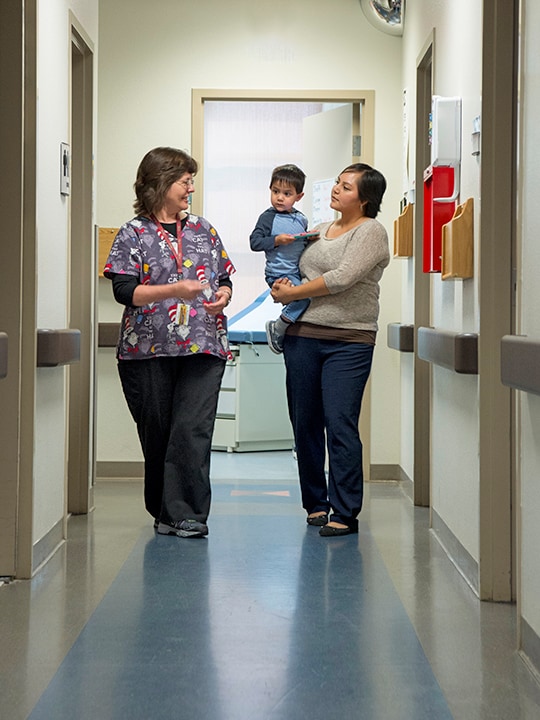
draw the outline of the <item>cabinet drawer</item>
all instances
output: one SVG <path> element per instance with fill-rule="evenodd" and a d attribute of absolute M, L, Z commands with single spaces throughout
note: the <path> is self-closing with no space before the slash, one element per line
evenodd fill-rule
<path fill-rule="evenodd" d="M 221 384 L 221 389 L 232 390 L 236 389 L 237 385 L 237 365 L 226 363 L 225 369 Z"/>
<path fill-rule="evenodd" d="M 234 451 L 236 444 L 235 419 L 219 418 L 216 419 L 212 443 L 212 450 L 226 450 L 230 452 Z"/>
<path fill-rule="evenodd" d="M 224 417 L 234 417 L 236 413 L 236 392 L 222 389 L 219 394 L 217 410 L 217 416 Z"/>

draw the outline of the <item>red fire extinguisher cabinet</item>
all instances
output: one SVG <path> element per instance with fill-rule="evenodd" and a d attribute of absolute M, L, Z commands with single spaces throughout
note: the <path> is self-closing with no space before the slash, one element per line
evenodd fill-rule
<path fill-rule="evenodd" d="M 454 168 L 450 166 L 429 166 L 424 173 L 424 216 L 423 239 L 423 271 L 427 273 L 441 272 L 442 260 L 442 226 L 452 219 L 456 206 L 456 201 L 445 201 L 436 200 L 452 197 L 454 190 Z"/>

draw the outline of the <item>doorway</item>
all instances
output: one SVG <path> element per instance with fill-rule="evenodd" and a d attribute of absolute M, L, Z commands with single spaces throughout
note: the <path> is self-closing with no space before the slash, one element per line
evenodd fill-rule
<path fill-rule="evenodd" d="M 18 1 L 0 4 L 0 158 L 3 171 L 0 177 L 0 191 L 7 211 L 3 223 L 4 237 L 12 239 L 5 253 L 10 268 L 0 284 L 0 303 L 3 310 L 0 330 L 8 335 L 8 376 L 1 380 L 2 410 L 0 417 L 0 577 L 31 578 L 32 568 L 34 418 L 36 335 L 36 174 L 36 117 L 37 93 L 36 60 L 37 3 Z"/>
<path fill-rule="evenodd" d="M 434 39 L 432 34 L 428 39 L 417 64 L 416 84 L 417 88 L 416 125 L 416 173 L 415 180 L 416 194 L 415 201 L 414 256 L 416 260 L 414 267 L 414 317 L 415 335 L 420 327 L 431 327 L 431 276 L 423 271 L 421 259 L 423 255 L 423 187 L 423 171 L 430 164 L 431 152 L 429 141 L 429 120 L 433 91 L 433 51 Z M 414 365 L 414 411 L 413 499 L 416 506 L 430 507 L 431 463 L 431 365 L 421 360 L 415 352 Z"/>
<path fill-rule="evenodd" d="M 485 600 L 508 601 L 515 599 L 515 578 L 516 562 L 514 548 L 517 517 L 515 491 L 516 459 L 513 455 L 513 438 L 516 428 L 511 391 L 501 383 L 500 342 L 502 336 L 514 333 L 516 311 L 514 273 L 516 250 L 516 203 L 518 78 L 518 34 L 519 0 L 495 0 L 484 4 L 483 23 L 482 121 L 481 148 L 482 170 L 480 188 L 482 211 L 480 235 L 479 274 L 482 279 L 479 286 L 480 325 L 478 354 L 480 425 L 480 490 L 479 577 L 480 597 Z"/>
<path fill-rule="evenodd" d="M 313 104 L 314 108 L 302 122 L 306 123 L 324 114 L 319 111 L 325 107 L 347 105 L 350 122 L 344 124 L 340 113 L 336 113 L 332 127 L 341 128 L 334 134 L 341 137 L 347 127 L 348 138 L 336 137 L 338 148 L 332 158 L 332 152 L 322 153 L 321 148 L 331 144 L 333 134 L 325 118 L 321 120 L 320 127 L 312 130 L 315 145 L 305 150 L 304 157 L 316 156 L 320 162 L 303 168 L 310 179 L 314 181 L 334 179 L 337 172 L 351 162 L 362 162 L 373 165 L 374 145 L 374 91 L 287 91 L 192 90 L 192 153 L 199 163 L 197 181 L 205 188 L 205 169 L 207 165 L 207 154 L 213 150 L 207 146 L 205 134 L 205 111 L 210 103 L 251 104 L 263 104 L 275 108 L 279 104 Z M 364 445 L 364 478 L 369 481 L 371 456 L 370 448 L 371 430 L 370 383 L 368 383 L 364 396 L 360 421 L 360 432 Z M 249 210 L 250 223 L 240 233 L 249 254 L 249 234 L 259 214 L 268 206 L 270 173 L 266 171 L 259 181 L 263 199 Z M 236 305 L 232 306 L 231 315 L 243 309 L 266 289 L 262 264 L 252 281 L 259 290 L 244 297 L 235 289 L 234 298 Z M 202 215 L 206 213 L 205 191 L 193 194 L 192 212 Z M 238 203 L 239 213 L 246 213 L 245 200 L 242 194 L 236 199 L 233 191 L 229 196 L 227 216 L 231 216 L 230 207 Z M 221 186 L 231 187 L 230 167 L 225 167 L 228 176 L 222 176 Z M 311 217 L 311 207 L 304 205 L 302 209 L 307 216 Z M 234 261 L 237 254 L 224 242 Z M 286 157 L 280 162 L 292 162 L 292 158 Z M 210 220 L 220 227 L 213 215 Z M 308 199 L 311 195 L 311 188 L 306 194 Z M 304 137 L 310 134 L 302 132 Z"/>
<path fill-rule="evenodd" d="M 258 216 L 269 204 L 268 188 L 271 168 L 282 162 L 294 162 L 303 166 L 303 122 L 326 107 L 346 104 L 361 111 L 353 112 L 352 133 L 362 139 L 358 153 L 353 153 L 353 140 L 351 136 L 348 161 L 373 163 L 374 91 L 318 91 L 315 96 L 312 92 L 282 91 L 192 90 L 192 153 L 199 163 L 197 184 L 205 188 L 204 192 L 194 192 L 192 209 L 195 214 L 210 214 L 209 218 L 223 235 L 226 247 L 235 261 L 243 287 L 236 288 L 230 310 L 231 316 L 242 310 L 265 289 L 263 266 L 263 258 L 249 250 L 249 235 Z M 223 143 L 212 142 L 205 134 L 206 117 L 216 112 L 220 113 L 218 122 L 227 125 L 232 133 L 239 130 L 245 134 L 239 141 L 229 143 L 235 150 L 233 157 L 224 161 L 205 181 L 210 157 L 213 165 Z M 264 128 L 278 123 L 288 137 L 281 140 L 280 147 L 286 154 L 279 161 L 274 148 L 266 149 L 260 136 L 265 134 Z M 311 213 L 308 203 L 312 190 L 306 186 L 305 198 L 298 207 L 309 217 Z M 332 179 L 340 168 L 334 163 L 326 171 Z M 242 147 L 259 144 L 256 157 L 252 151 L 244 152 Z M 236 247 L 230 243 L 229 238 L 238 238 Z M 311 179 L 311 167 L 306 167 L 306 173 Z M 231 214 L 230 207 L 237 207 L 237 212 Z M 254 119 L 245 123 L 245 115 Z M 284 122 L 288 115 L 292 120 L 288 123 Z M 210 192 L 214 193 L 208 202 Z"/>

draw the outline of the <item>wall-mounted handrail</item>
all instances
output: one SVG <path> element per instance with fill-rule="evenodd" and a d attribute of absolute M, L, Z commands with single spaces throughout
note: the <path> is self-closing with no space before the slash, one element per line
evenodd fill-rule
<path fill-rule="evenodd" d="M 419 358 L 426 361 L 446 368 L 461 374 L 478 374 L 478 333 L 459 333 L 419 326 L 417 338 L 417 353 Z"/>
<path fill-rule="evenodd" d="M 410 325 L 398 323 L 389 323 L 387 326 L 387 345 L 389 348 L 397 350 L 401 352 L 414 352 L 414 325 Z"/>
<path fill-rule="evenodd" d="M 120 327 L 119 321 L 114 323 L 99 323 L 98 328 L 98 347 L 116 347 L 118 343 Z"/>
<path fill-rule="evenodd" d="M 8 365 L 8 337 L 6 333 L 0 331 L 0 379 L 7 377 Z"/>
<path fill-rule="evenodd" d="M 534 339 L 527 336 L 507 335 L 501 338 L 501 381 L 503 385 L 526 392 L 540 395 L 540 339 Z"/>
<path fill-rule="evenodd" d="M 77 329 L 37 329 L 37 367 L 54 367 L 74 363 L 80 361 L 80 340 L 81 332 Z"/>

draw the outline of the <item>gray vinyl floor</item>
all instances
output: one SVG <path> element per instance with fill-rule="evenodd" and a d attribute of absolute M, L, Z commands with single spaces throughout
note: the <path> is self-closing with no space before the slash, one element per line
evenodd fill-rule
<path fill-rule="evenodd" d="M 238 454 L 215 453 L 212 460 L 213 502 L 207 540 L 157 536 L 142 506 L 142 484 L 135 481 L 99 481 L 94 513 L 69 519 L 69 540 L 32 581 L 11 582 L 0 587 L 0 717 L 12 720 L 140 720 L 198 718 L 205 720 L 321 720 L 330 718 L 380 720 L 504 720 L 540 718 L 540 687 L 516 650 L 516 606 L 480 603 L 429 531 L 427 510 L 413 507 L 397 482 L 368 483 L 358 536 L 322 539 L 306 522 L 300 504 L 294 459 L 288 451 Z"/>

